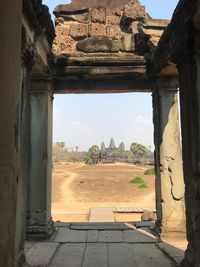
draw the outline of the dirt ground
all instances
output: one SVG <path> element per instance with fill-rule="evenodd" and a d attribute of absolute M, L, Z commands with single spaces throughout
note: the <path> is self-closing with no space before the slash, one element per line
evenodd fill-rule
<path fill-rule="evenodd" d="M 155 179 L 154 175 L 144 175 L 144 171 L 150 167 L 148 166 L 137 166 L 129 164 L 103 164 L 95 165 L 73 164 L 54 165 L 53 169 L 52 190 L 53 194 L 52 205 L 52 209 L 53 219 L 56 220 L 75 222 L 84 222 L 88 221 L 90 209 L 96 207 L 144 207 L 155 208 Z M 116 221 L 129 221 L 140 220 L 141 214 L 122 214 L 116 213 L 115 216 Z M 130 181 L 134 176 L 139 176 L 143 178 L 148 185 L 148 188 L 143 189 L 139 189 L 137 184 L 130 183 Z"/>

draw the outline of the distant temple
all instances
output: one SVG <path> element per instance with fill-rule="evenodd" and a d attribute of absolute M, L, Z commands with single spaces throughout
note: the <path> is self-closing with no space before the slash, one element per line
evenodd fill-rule
<path fill-rule="evenodd" d="M 154 162 L 154 154 L 149 148 L 147 155 L 143 158 L 141 159 L 140 157 L 139 159 L 133 156 L 132 152 L 129 150 L 131 149 L 127 150 L 126 151 L 124 142 L 121 142 L 117 148 L 115 145 L 115 143 L 113 138 L 111 138 L 110 142 L 109 147 L 106 147 L 104 142 L 101 143 L 101 145 L 99 157 L 99 161 L 102 163 L 113 163 L 117 162 L 136 163 L 140 163 L 153 164 Z"/>
<path fill-rule="evenodd" d="M 116 148 L 115 143 L 113 138 L 111 138 L 110 143 L 108 148 L 107 149 L 104 142 L 102 142 L 100 152 L 100 161 L 103 163 L 123 162 L 127 162 L 128 160 L 128 155 L 125 149 L 125 145 L 122 141 L 119 145 L 119 147 L 117 147 Z"/>

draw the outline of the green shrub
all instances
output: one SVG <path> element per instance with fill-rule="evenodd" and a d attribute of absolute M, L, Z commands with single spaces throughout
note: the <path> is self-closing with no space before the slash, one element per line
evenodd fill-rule
<path fill-rule="evenodd" d="M 135 177 L 130 180 L 130 183 L 142 184 L 146 182 L 140 177 L 138 176 Z"/>
<path fill-rule="evenodd" d="M 137 188 L 142 189 L 148 188 L 148 185 L 145 183 L 142 184 Z"/>
<path fill-rule="evenodd" d="M 84 158 L 84 160 L 85 164 L 89 165 L 93 164 L 93 159 L 90 157 L 88 156 Z"/>
<path fill-rule="evenodd" d="M 153 168 L 151 169 L 149 169 L 144 172 L 144 175 L 155 175 L 155 169 Z"/>

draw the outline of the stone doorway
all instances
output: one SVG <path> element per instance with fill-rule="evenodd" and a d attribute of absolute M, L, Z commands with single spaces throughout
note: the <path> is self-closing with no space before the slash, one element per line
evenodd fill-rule
<path fill-rule="evenodd" d="M 151 210 L 151 216 L 154 221 L 156 217 L 155 198 L 155 184 L 153 136 L 152 111 L 152 100 L 150 94 L 144 94 L 131 93 L 127 94 L 75 95 L 55 95 L 54 100 L 54 142 L 53 147 L 52 208 L 52 214 L 54 221 L 59 220 L 69 222 L 89 222 L 140 221 L 142 213 L 146 210 Z M 143 148 L 145 154 L 141 156 L 137 153 L 134 156 L 130 149 L 131 143 L 143 144 Z M 97 163 L 85 162 L 86 159 L 92 161 L 93 159 L 88 151 L 95 144 L 98 150 Z M 60 147 L 61 142 L 56 143 L 56 141 L 65 141 L 64 148 Z M 115 138 L 110 140 L 110 135 Z"/>

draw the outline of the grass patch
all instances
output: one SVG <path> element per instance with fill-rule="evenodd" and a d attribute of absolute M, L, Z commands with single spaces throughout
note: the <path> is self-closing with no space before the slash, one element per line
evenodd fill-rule
<path fill-rule="evenodd" d="M 137 176 L 133 178 L 130 180 L 130 183 L 140 184 L 144 184 L 145 183 L 144 179 L 140 178 L 142 177 Z"/>
<path fill-rule="evenodd" d="M 145 182 L 138 187 L 140 189 L 144 189 L 148 188 L 148 186 Z"/>
<path fill-rule="evenodd" d="M 144 172 L 144 175 L 155 175 L 155 168 L 151 168 L 153 169 L 149 169 Z"/>

